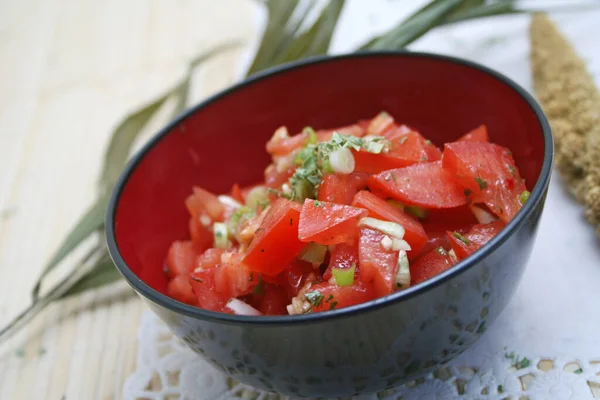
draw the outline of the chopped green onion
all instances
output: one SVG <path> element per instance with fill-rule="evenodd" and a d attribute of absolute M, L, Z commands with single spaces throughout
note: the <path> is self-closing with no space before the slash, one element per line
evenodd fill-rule
<path fill-rule="evenodd" d="M 354 282 L 354 277 L 356 265 L 354 263 L 351 268 L 342 269 L 340 268 L 332 268 L 332 275 L 335 279 L 337 286 L 351 286 Z"/>
<path fill-rule="evenodd" d="M 382 152 L 388 144 L 388 141 L 384 137 L 378 136 L 364 136 L 363 139 L 363 143 L 362 148 L 366 151 L 374 154 L 378 154 Z"/>
<path fill-rule="evenodd" d="M 307 144 L 317 144 L 318 140 L 315 130 L 311 127 L 306 127 L 303 129 L 303 133 L 307 134 L 308 138 Z"/>
<path fill-rule="evenodd" d="M 231 244 L 231 243 L 228 239 L 228 228 L 226 224 L 221 222 L 216 222 L 213 225 L 214 248 L 229 249 Z"/>
<path fill-rule="evenodd" d="M 327 246 L 311 242 L 300 252 L 299 257 L 302 260 L 313 264 L 314 265 L 321 265 L 323 262 L 328 249 L 327 250 Z"/>
<path fill-rule="evenodd" d="M 418 206 L 414 206 L 410 205 L 412 206 L 405 206 L 404 211 L 420 219 L 422 219 L 426 218 L 428 214 L 428 210 Z"/>
<path fill-rule="evenodd" d="M 410 286 L 411 278 L 409 263 L 406 251 L 400 249 L 397 265 L 398 266 L 397 271 L 395 278 L 395 283 L 397 288 L 407 288 Z"/>
<path fill-rule="evenodd" d="M 471 243 L 470 241 L 461 234 L 458 232 L 454 231 L 452 234 L 455 238 L 462 242 L 466 245 L 470 245 Z"/>
<path fill-rule="evenodd" d="M 403 239 L 405 232 L 403 226 L 397 223 L 392 222 L 388 221 L 384 221 L 369 217 L 365 217 L 360 220 L 358 225 L 371 228 L 377 230 L 394 238 Z"/>
<path fill-rule="evenodd" d="M 345 174 L 349 174 L 353 172 L 355 167 L 355 162 L 354 157 L 350 149 L 344 147 L 339 149 L 332 152 L 329 156 L 329 160 L 332 170 L 337 173 Z"/>
<path fill-rule="evenodd" d="M 519 196 L 519 202 L 523 205 L 526 203 L 529 198 L 531 194 L 530 192 L 526 190 L 527 191 L 522 192 Z"/>
<path fill-rule="evenodd" d="M 396 200 L 390 199 L 386 201 L 389 204 L 395 207 L 400 209 L 400 210 L 404 211 L 405 207 L 405 205 L 401 202 Z"/>
<path fill-rule="evenodd" d="M 264 186 L 256 186 L 249 191 L 246 198 L 246 205 L 253 209 L 262 204 L 269 199 L 268 195 L 269 195 L 268 189 Z"/>
<path fill-rule="evenodd" d="M 242 206 L 235 211 L 229 219 L 226 224 L 227 225 L 228 233 L 233 236 L 238 232 L 241 225 L 256 215 L 254 210 L 247 206 Z"/>

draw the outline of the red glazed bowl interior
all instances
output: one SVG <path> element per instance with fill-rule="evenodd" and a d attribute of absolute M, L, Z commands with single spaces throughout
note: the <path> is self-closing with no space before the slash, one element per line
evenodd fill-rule
<path fill-rule="evenodd" d="M 169 246 L 173 240 L 188 238 L 188 214 L 183 202 L 195 184 L 217 193 L 228 192 L 234 182 L 244 185 L 259 182 L 270 159 L 265 150 L 265 143 L 279 126 L 286 125 L 292 133 L 299 132 L 303 127 L 328 128 L 350 124 L 360 119 L 368 119 L 385 109 L 399 122 L 415 127 L 439 147 L 481 124 L 486 124 L 492 141 L 510 148 L 529 189 L 532 190 L 542 171 L 549 175 L 551 156 L 551 139 L 542 132 L 539 117 L 523 96 L 522 90 L 511 86 L 506 79 L 481 67 L 443 57 L 419 53 L 378 53 L 332 57 L 300 63 L 264 74 L 220 94 L 186 113 L 164 130 L 130 163 L 119 184 L 108 219 L 107 227 L 114 231 L 114 244 L 118 254 L 135 276 L 157 291 L 164 293 L 167 282 L 162 266 Z M 541 190 L 531 196 L 541 196 Z"/>

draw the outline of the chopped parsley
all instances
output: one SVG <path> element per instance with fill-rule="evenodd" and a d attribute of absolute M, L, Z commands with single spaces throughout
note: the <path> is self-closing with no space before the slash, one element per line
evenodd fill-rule
<path fill-rule="evenodd" d="M 258 283 L 253 290 L 253 293 L 257 295 L 262 295 L 264 290 L 264 284 L 262 278 L 262 277 L 259 273 L 258 278 Z"/>
<path fill-rule="evenodd" d="M 581 368 L 576 369 L 578 370 L 572 371 L 576 374 L 580 374 L 583 373 L 583 369 Z"/>
<path fill-rule="evenodd" d="M 504 393 L 503 385 L 499 385 L 497 389 L 498 393 L 500 394 Z"/>
<path fill-rule="evenodd" d="M 326 300 L 326 303 L 329 303 L 334 297 L 333 293 L 332 295 L 331 293 Z"/>
<path fill-rule="evenodd" d="M 336 308 L 334 307 L 336 307 L 338 303 L 337 301 L 334 301 L 330 303 L 329 310 L 332 310 Z"/>
<path fill-rule="evenodd" d="M 348 136 L 335 132 L 329 141 L 320 143 L 313 143 L 310 139 L 305 147 L 299 151 L 294 160 L 294 162 L 298 167 L 289 181 L 290 186 L 292 191 L 289 197 L 294 200 L 302 201 L 306 198 L 313 198 L 317 194 L 319 185 L 323 174 L 333 172 L 329 160 L 330 154 L 342 148 L 346 148 L 353 149 L 357 151 L 362 150 L 372 153 L 379 153 L 383 151 L 387 144 L 387 139 L 380 137 L 360 138 L 348 135 Z"/>
<path fill-rule="evenodd" d="M 516 173 L 515 167 L 509 164 L 507 164 L 507 167 L 509 171 L 512 176 L 515 176 L 515 171 Z"/>
<path fill-rule="evenodd" d="M 466 188 L 464 190 L 464 195 L 468 197 L 469 196 L 473 193 L 472 192 L 470 189 Z"/>
<path fill-rule="evenodd" d="M 529 359 L 526 357 L 520 358 L 517 354 L 513 353 L 515 352 L 505 353 L 505 358 L 511 360 L 511 366 L 517 369 L 518 370 L 523 369 L 529 367 L 531 363 Z"/>
<path fill-rule="evenodd" d="M 229 232 L 233 234 L 237 233 L 240 226 L 247 221 L 256 215 L 256 211 L 247 206 L 242 206 L 235 211 L 227 222 L 227 227 Z"/>
<path fill-rule="evenodd" d="M 402 283 L 398 282 L 397 281 L 396 286 L 399 290 L 400 289 L 403 287 Z"/>
<path fill-rule="evenodd" d="M 318 307 L 322 302 L 324 298 L 323 294 L 318 290 L 314 290 L 310 292 L 307 292 L 304 296 L 313 306 L 314 307 Z"/>
<path fill-rule="evenodd" d="M 481 190 L 483 190 L 487 188 L 488 186 L 486 181 L 479 177 L 475 177 L 475 180 L 479 186 Z"/>
<path fill-rule="evenodd" d="M 314 200 L 314 206 L 317 207 L 321 207 L 321 203 L 317 200 Z"/>
<path fill-rule="evenodd" d="M 454 231 L 452 234 L 454 237 L 462 242 L 467 246 L 471 244 L 470 240 L 469 240 L 463 236 L 463 235 L 458 232 Z"/>

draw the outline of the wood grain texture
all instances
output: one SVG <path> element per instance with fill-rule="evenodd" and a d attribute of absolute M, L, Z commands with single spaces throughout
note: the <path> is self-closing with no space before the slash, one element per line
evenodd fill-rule
<path fill-rule="evenodd" d="M 45 262 L 77 219 L 93 200 L 104 150 L 111 131 L 123 116 L 173 84 L 184 72 L 187 60 L 218 43 L 234 39 L 255 40 L 257 5 L 249 0 L 104 0 L 7 0 L 0 3 L 0 212 L 0 284 L 0 325 L 4 325 L 28 304 L 32 287 Z M 19 335 L 0 348 L 0 399 L 119 399 L 125 378 L 136 368 L 136 334 L 140 316 L 145 306 L 124 284 L 112 288 L 82 295 L 51 306 Z M 241 48 L 211 62 L 197 72 L 191 99 L 196 101 L 232 83 L 239 75 Z M 151 135 L 165 121 L 156 121 L 144 137 Z"/>

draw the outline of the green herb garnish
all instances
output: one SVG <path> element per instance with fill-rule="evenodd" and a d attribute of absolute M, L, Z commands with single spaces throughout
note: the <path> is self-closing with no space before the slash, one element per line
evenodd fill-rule
<path fill-rule="evenodd" d="M 313 306 L 314 307 L 318 307 L 322 302 L 324 298 L 323 294 L 318 290 L 313 290 L 315 291 L 307 292 L 304 296 Z"/>
<path fill-rule="evenodd" d="M 464 195 L 468 197 L 469 196 L 473 193 L 472 192 L 470 189 L 466 188 L 464 190 Z"/>
<path fill-rule="evenodd" d="M 583 373 L 583 369 L 581 368 L 576 369 L 578 370 L 572 371 L 576 374 L 580 374 Z"/>
<path fill-rule="evenodd" d="M 334 301 L 330 303 L 329 310 L 332 310 L 336 308 L 334 307 L 336 307 L 338 303 L 337 301 Z"/>
<path fill-rule="evenodd" d="M 486 181 L 479 177 L 475 177 L 475 180 L 479 186 L 481 190 L 483 190 L 487 188 L 488 186 Z"/>
<path fill-rule="evenodd" d="M 461 234 L 458 232 L 454 231 L 452 234 L 453 236 L 462 242 L 466 245 L 470 245 L 471 243 L 470 241 Z"/>
<path fill-rule="evenodd" d="M 422 219 L 426 218 L 428 214 L 428 210 L 418 206 L 405 206 L 404 208 L 405 212 L 406 212 L 418 218 L 418 219 Z"/>
<path fill-rule="evenodd" d="M 254 287 L 253 292 L 256 295 L 262 295 L 264 290 L 264 284 L 262 278 L 262 277 L 259 273 L 258 278 L 258 282 L 256 286 Z"/>

